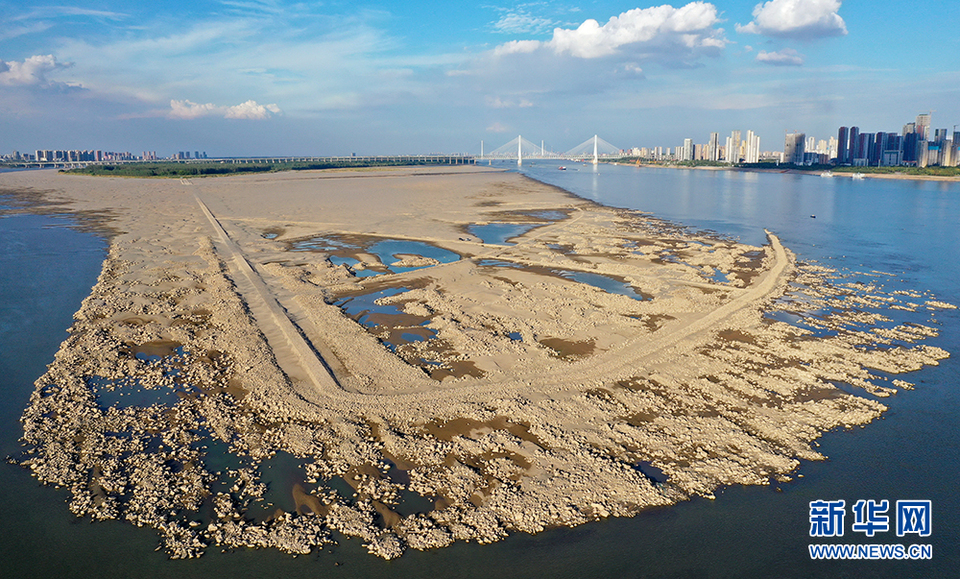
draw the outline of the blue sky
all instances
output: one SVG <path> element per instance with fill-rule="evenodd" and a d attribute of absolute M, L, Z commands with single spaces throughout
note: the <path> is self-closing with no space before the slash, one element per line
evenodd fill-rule
<path fill-rule="evenodd" d="M 919 112 L 932 110 L 935 128 L 960 125 L 960 1 L 938 0 L 910 3 L 881 0 L 738 0 L 661 4 L 615 1 L 550 1 L 516 3 L 482 0 L 478 3 L 245 0 L 137 3 L 108 0 L 63 4 L 0 1 L 0 153 L 55 148 L 172 152 L 202 150 L 212 155 L 381 154 L 449 152 L 479 153 L 481 139 L 488 151 L 520 135 L 556 150 L 568 150 L 595 134 L 620 147 L 678 145 L 686 136 L 704 144 L 711 132 L 758 131 L 764 150 L 781 150 L 784 131 L 798 130 L 821 139 L 835 134 L 839 125 L 857 125 L 866 131 L 898 131 Z"/>

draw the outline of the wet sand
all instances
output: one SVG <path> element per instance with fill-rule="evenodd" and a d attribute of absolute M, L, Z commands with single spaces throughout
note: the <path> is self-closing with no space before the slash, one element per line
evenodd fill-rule
<path fill-rule="evenodd" d="M 879 400 L 911 385 L 884 375 L 909 372 L 948 356 L 943 350 L 916 344 L 937 332 L 923 320 L 924 312 L 952 306 L 924 295 L 887 295 L 878 287 L 846 283 L 835 271 L 800 263 L 772 232 L 763 248 L 697 235 L 641 213 L 605 208 L 516 174 L 467 167 L 343 172 L 311 172 L 185 180 L 142 180 L 67 176 L 48 171 L 0 174 L 0 190 L 14 191 L 32 209 L 76 212 L 113 236 L 102 274 L 24 413 L 25 465 L 43 482 L 69 487 L 73 513 L 155 527 L 171 557 L 199 556 L 207 545 L 274 547 L 301 554 L 333 540 L 332 531 L 362 537 L 371 553 L 388 558 L 461 540 L 493 542 L 514 531 L 535 532 L 666 505 L 731 484 L 764 484 L 788 480 L 801 459 L 821 459 L 814 442 L 826 430 L 868 423 L 886 410 Z M 294 456 L 296 482 L 269 480 L 264 467 L 281 452 Z M 487 223 L 530 224 L 527 232 L 499 243 L 482 239 Z M 117 392 L 167 392 L 164 400 L 144 406 L 105 403 Z M 884 309 L 914 311 L 918 323 L 892 325 Z M 269 489 L 291 505 L 260 516 Z M 643 474 L 641 463 L 663 471 L 665 483 Z M 630 287 L 621 295 L 598 287 Z"/>

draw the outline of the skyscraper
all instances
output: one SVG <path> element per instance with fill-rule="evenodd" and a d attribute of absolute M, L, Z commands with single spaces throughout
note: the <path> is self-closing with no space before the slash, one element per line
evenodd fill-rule
<path fill-rule="evenodd" d="M 841 126 L 838 131 L 837 146 L 837 165 L 849 164 L 849 127 Z"/>
<path fill-rule="evenodd" d="M 726 140 L 725 155 L 726 161 L 730 163 L 738 163 L 740 159 L 741 133 L 738 129 L 731 132 L 731 136 Z"/>
<path fill-rule="evenodd" d="M 837 133 L 837 165 L 850 165 L 850 130 L 846 127 L 840 127 L 840 129 Z"/>
<path fill-rule="evenodd" d="M 710 132 L 710 139 L 708 145 L 708 150 L 707 154 L 710 161 L 719 161 L 720 156 L 719 145 L 719 136 L 717 132 Z"/>
<path fill-rule="evenodd" d="M 805 133 L 788 133 L 785 138 L 783 162 L 798 165 L 802 165 L 804 161 Z"/>
<path fill-rule="evenodd" d="M 744 159 L 746 163 L 758 163 L 760 154 L 760 138 L 751 130 L 747 130 L 746 149 L 746 153 Z"/>
<path fill-rule="evenodd" d="M 855 126 L 851 127 L 849 132 L 848 155 L 848 164 L 855 164 L 855 160 L 861 157 L 861 152 L 859 148 L 860 144 L 860 134 L 859 127 Z"/>
<path fill-rule="evenodd" d="M 916 116 L 915 130 L 918 135 L 918 139 L 927 140 L 929 139 L 929 128 L 931 124 L 931 113 L 921 113 Z"/>

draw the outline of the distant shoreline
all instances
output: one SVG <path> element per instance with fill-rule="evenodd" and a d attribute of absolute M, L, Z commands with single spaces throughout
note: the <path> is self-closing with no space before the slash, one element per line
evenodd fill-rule
<path fill-rule="evenodd" d="M 819 176 L 825 171 L 789 169 L 753 168 L 726 166 L 688 166 L 666 165 L 640 164 L 635 166 L 646 168 L 684 169 L 718 171 L 796 174 L 802 175 Z M 960 182 L 960 175 L 956 176 L 921 175 L 878 173 L 868 173 L 861 173 L 866 178 L 902 180 L 932 181 L 947 182 Z M 834 177 L 852 178 L 855 173 L 849 172 L 831 172 Z M 631 163 L 615 163 L 619 165 L 635 165 Z"/>

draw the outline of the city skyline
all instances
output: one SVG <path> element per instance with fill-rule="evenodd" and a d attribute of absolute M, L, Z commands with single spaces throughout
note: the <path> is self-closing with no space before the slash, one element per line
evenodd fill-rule
<path fill-rule="evenodd" d="M 425 2 L 396 5 L 373 2 L 330 2 L 318 7 L 278 1 L 230 1 L 200 5 L 177 1 L 144 8 L 115 1 L 44 6 L 0 2 L 0 153 L 57 147 L 175 151 L 197 147 L 224 156 L 332 154 L 478 153 L 480 140 L 496 145 L 519 133 L 535 135 L 556 151 L 597 132 L 623 149 L 654 142 L 674 147 L 685 138 L 751 128 L 766 143 L 779 142 L 788 131 L 825 137 L 852 123 L 877 130 L 900 131 L 889 123 L 929 109 L 936 119 L 960 119 L 960 39 L 949 26 L 960 19 L 958 4 L 939 0 L 909 12 L 887 0 L 863 5 L 830 0 L 717 1 L 654 5 L 644 2 L 544 3 L 433 7 Z"/>
<path fill-rule="evenodd" d="M 733 130 L 721 143 L 718 131 L 710 132 L 708 143 L 695 143 L 693 138 L 685 137 L 681 145 L 674 147 L 660 145 L 651 147 L 636 145 L 620 148 L 619 152 L 622 156 L 665 161 L 708 161 L 735 164 L 773 161 L 798 165 L 909 166 L 960 166 L 960 124 L 954 124 L 952 131 L 946 128 L 935 128 L 931 112 L 920 112 L 913 121 L 903 124 L 902 133 L 861 131 L 859 126 L 840 126 L 836 137 L 820 138 L 800 132 L 786 132 L 782 150 L 762 150 L 760 136 L 750 129 L 743 138 L 741 130 Z M 244 158 L 226 155 L 208 156 L 207 152 L 179 150 L 169 155 L 158 155 L 156 151 L 145 151 L 139 156 L 129 152 L 116 152 L 93 149 L 37 149 L 34 153 L 24 152 L 0 153 L 0 161 L 75 162 L 146 161 L 166 160 L 198 160 L 222 158 Z M 551 156 L 575 154 L 545 149 L 542 139 L 539 147 Z M 480 156 L 470 153 L 438 153 L 484 158 L 483 142 L 481 142 Z M 497 150 L 512 147 L 522 136 L 513 139 Z M 253 155 L 248 158 L 264 158 L 272 155 Z M 292 158 L 305 155 L 286 155 Z M 604 141 L 606 149 L 612 146 Z"/>

